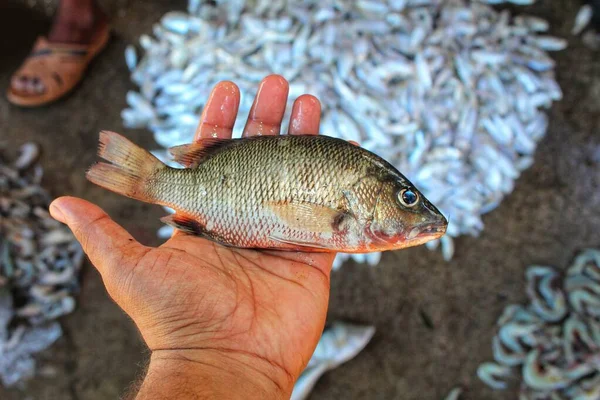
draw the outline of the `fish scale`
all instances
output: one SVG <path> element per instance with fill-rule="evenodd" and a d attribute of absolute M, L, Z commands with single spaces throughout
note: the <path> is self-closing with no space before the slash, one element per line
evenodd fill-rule
<path fill-rule="evenodd" d="M 421 244 L 440 236 L 445 232 L 447 221 L 431 203 L 402 175 L 379 156 L 343 140 L 320 135 L 264 136 L 240 139 L 205 139 L 193 144 L 172 148 L 175 160 L 188 168 L 169 168 L 150 154 L 116 133 L 101 132 L 99 156 L 114 164 L 99 163 L 90 169 L 88 177 L 92 182 L 121 194 L 147 202 L 164 205 L 176 210 L 176 214 L 163 218 L 165 222 L 186 232 L 198 235 L 228 246 L 289 250 L 365 252 L 395 249 Z M 407 205 L 403 196 L 407 191 L 413 204 Z"/>

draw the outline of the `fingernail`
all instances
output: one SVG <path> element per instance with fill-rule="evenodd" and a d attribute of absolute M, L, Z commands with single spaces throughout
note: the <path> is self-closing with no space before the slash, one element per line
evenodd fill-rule
<path fill-rule="evenodd" d="M 45 91 L 45 87 L 43 83 L 40 82 L 35 85 L 37 93 L 44 93 Z"/>
<path fill-rule="evenodd" d="M 62 223 L 66 223 L 66 221 L 63 213 L 59 206 L 54 203 L 56 202 L 54 202 L 50 205 L 49 209 L 51 216 L 58 221 Z"/>

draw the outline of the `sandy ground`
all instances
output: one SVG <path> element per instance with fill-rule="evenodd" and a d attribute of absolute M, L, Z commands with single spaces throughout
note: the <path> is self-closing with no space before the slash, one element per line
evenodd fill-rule
<path fill-rule="evenodd" d="M 495 321 L 506 304 L 524 301 L 524 267 L 536 263 L 565 267 L 579 248 L 600 246 L 600 137 L 597 132 L 600 121 L 600 55 L 585 48 L 579 39 L 567 36 L 579 4 L 572 0 L 541 0 L 527 11 L 550 20 L 553 33 L 569 37 L 570 49 L 556 55 L 559 82 L 565 91 L 564 100 L 552 108 L 550 130 L 538 149 L 535 165 L 518 180 L 514 193 L 496 210 L 485 218 L 486 231 L 478 238 L 459 238 L 454 261 L 445 264 L 440 254 L 421 248 L 386 254 L 377 269 L 349 263 L 333 275 L 329 317 L 376 325 L 378 331 L 366 350 L 354 360 L 321 378 L 310 399 L 394 399 L 417 400 L 440 399 L 457 383 L 468 387 L 465 399 L 515 399 L 514 392 L 491 392 L 474 376 L 478 364 L 491 358 L 491 342 Z M 84 169 L 94 161 L 98 130 L 109 129 L 123 132 L 148 149 L 156 146 L 147 131 L 123 129 L 119 114 L 125 103 L 125 92 L 132 87 L 122 56 L 125 46 L 146 31 L 168 9 L 183 8 L 184 0 L 173 2 L 118 0 L 102 1 L 113 22 L 115 34 L 111 44 L 89 71 L 89 76 L 72 96 L 52 106 L 36 110 L 23 110 L 9 105 L 0 95 L 0 139 L 10 141 L 16 147 L 27 141 L 36 141 L 44 147 L 45 183 L 54 195 L 72 194 L 96 202 L 145 244 L 157 244 L 154 234 L 162 209 L 119 197 L 89 184 L 84 178 Z M 106 294 L 99 276 L 89 264 L 83 271 L 83 286 L 77 310 L 63 320 L 66 335 L 51 349 L 39 356 L 40 364 L 54 367 L 57 371 L 54 378 L 38 378 L 15 390 L 0 389 L 0 399 L 53 399 L 93 400 L 118 398 L 138 376 L 148 354 L 134 325 Z M 27 53 L 35 37 L 45 32 L 49 23 L 44 3 L 29 8 L 25 1 L 5 0 L 0 7 L 0 88 L 7 88 L 10 75 Z M 421 314 L 428 314 L 433 326 L 424 323 Z"/>

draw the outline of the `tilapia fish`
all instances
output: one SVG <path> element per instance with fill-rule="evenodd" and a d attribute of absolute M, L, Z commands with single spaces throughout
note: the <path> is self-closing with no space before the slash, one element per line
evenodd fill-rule
<path fill-rule="evenodd" d="M 238 139 L 203 139 L 196 143 L 170 148 L 175 161 L 186 167 L 181 169 L 168 167 L 148 152 L 116 133 L 104 131 L 100 135 L 99 156 L 113 164 L 100 162 L 90 168 L 86 176 L 90 181 L 109 190 L 142 201 L 171 207 L 176 213 L 162 218 L 163 222 L 183 231 L 233 247 L 319 252 L 336 252 L 361 253 L 398 249 L 421 244 L 445 234 L 447 219 L 410 182 L 391 165 L 373 153 L 340 139 L 320 135 L 280 136 L 261 136 Z"/>

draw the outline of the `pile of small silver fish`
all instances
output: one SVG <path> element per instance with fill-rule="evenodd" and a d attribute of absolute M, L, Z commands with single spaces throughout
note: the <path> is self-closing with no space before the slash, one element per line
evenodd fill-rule
<path fill-rule="evenodd" d="M 486 3 L 497 4 L 503 0 L 309 0 L 301 2 L 282 0 L 242 0 L 205 2 L 189 0 L 188 12 L 170 11 L 154 26 L 153 35 L 142 35 L 138 41 L 145 54 L 139 61 L 135 47 L 128 46 L 125 55 L 132 79 L 141 89 L 127 93 L 128 108 L 121 113 L 126 127 L 149 127 L 159 145 L 166 148 L 191 141 L 202 109 L 213 85 L 224 79 L 238 83 L 242 94 L 239 117 L 233 136 L 240 135 L 258 84 L 267 74 L 280 73 L 290 82 L 290 102 L 302 93 L 314 94 L 323 102 L 322 133 L 353 140 L 387 160 L 412 181 L 450 220 L 447 235 L 440 239 L 443 255 L 448 261 L 454 254 L 453 238 L 462 234 L 478 235 L 484 227 L 481 216 L 497 207 L 505 195 L 511 192 L 520 173 L 533 164 L 535 147 L 547 130 L 548 118 L 544 111 L 563 96 L 554 76 L 555 63 L 547 52 L 565 49 L 567 41 L 547 35 L 549 23 L 534 16 L 511 17 L 508 11 L 498 12 Z M 381 253 L 351 255 L 356 261 L 377 265 Z M 350 255 L 339 254 L 334 267 L 339 267 Z M 531 4 L 535 0 L 511 0 L 516 4 Z M 434 240 L 427 247 L 436 248 L 440 243 Z"/>
<path fill-rule="evenodd" d="M 498 330 L 492 342 L 495 362 L 483 363 L 478 370 L 478 377 L 493 389 L 506 389 L 511 381 L 516 384 L 518 371 L 521 375 L 520 400 L 595 400 L 600 398 L 600 250 L 588 249 L 580 253 L 566 271 L 547 266 L 531 266 L 526 270 L 528 305 L 508 305 L 497 322 Z"/>
<path fill-rule="evenodd" d="M 73 296 L 79 288 L 78 274 L 84 258 L 83 250 L 70 231 L 63 225 L 51 218 L 47 210 L 51 198 L 40 185 L 44 169 L 36 162 L 40 152 L 38 146 L 32 143 L 21 146 L 20 156 L 14 161 L 10 161 L 6 149 L 0 146 L 0 378 L 5 386 L 11 386 L 33 375 L 35 371 L 35 362 L 32 355 L 47 348 L 61 336 L 62 330 L 56 319 L 73 311 L 75 304 Z"/>
<path fill-rule="evenodd" d="M 358 353 L 364 349 L 375 333 L 375 328 L 372 326 L 363 326 L 350 324 L 342 322 L 334 322 L 325 330 L 306 368 L 301 375 L 295 385 L 291 398 L 291 400 L 301 400 L 306 399 L 320 377 L 326 372 L 333 369 L 355 357 Z"/>

